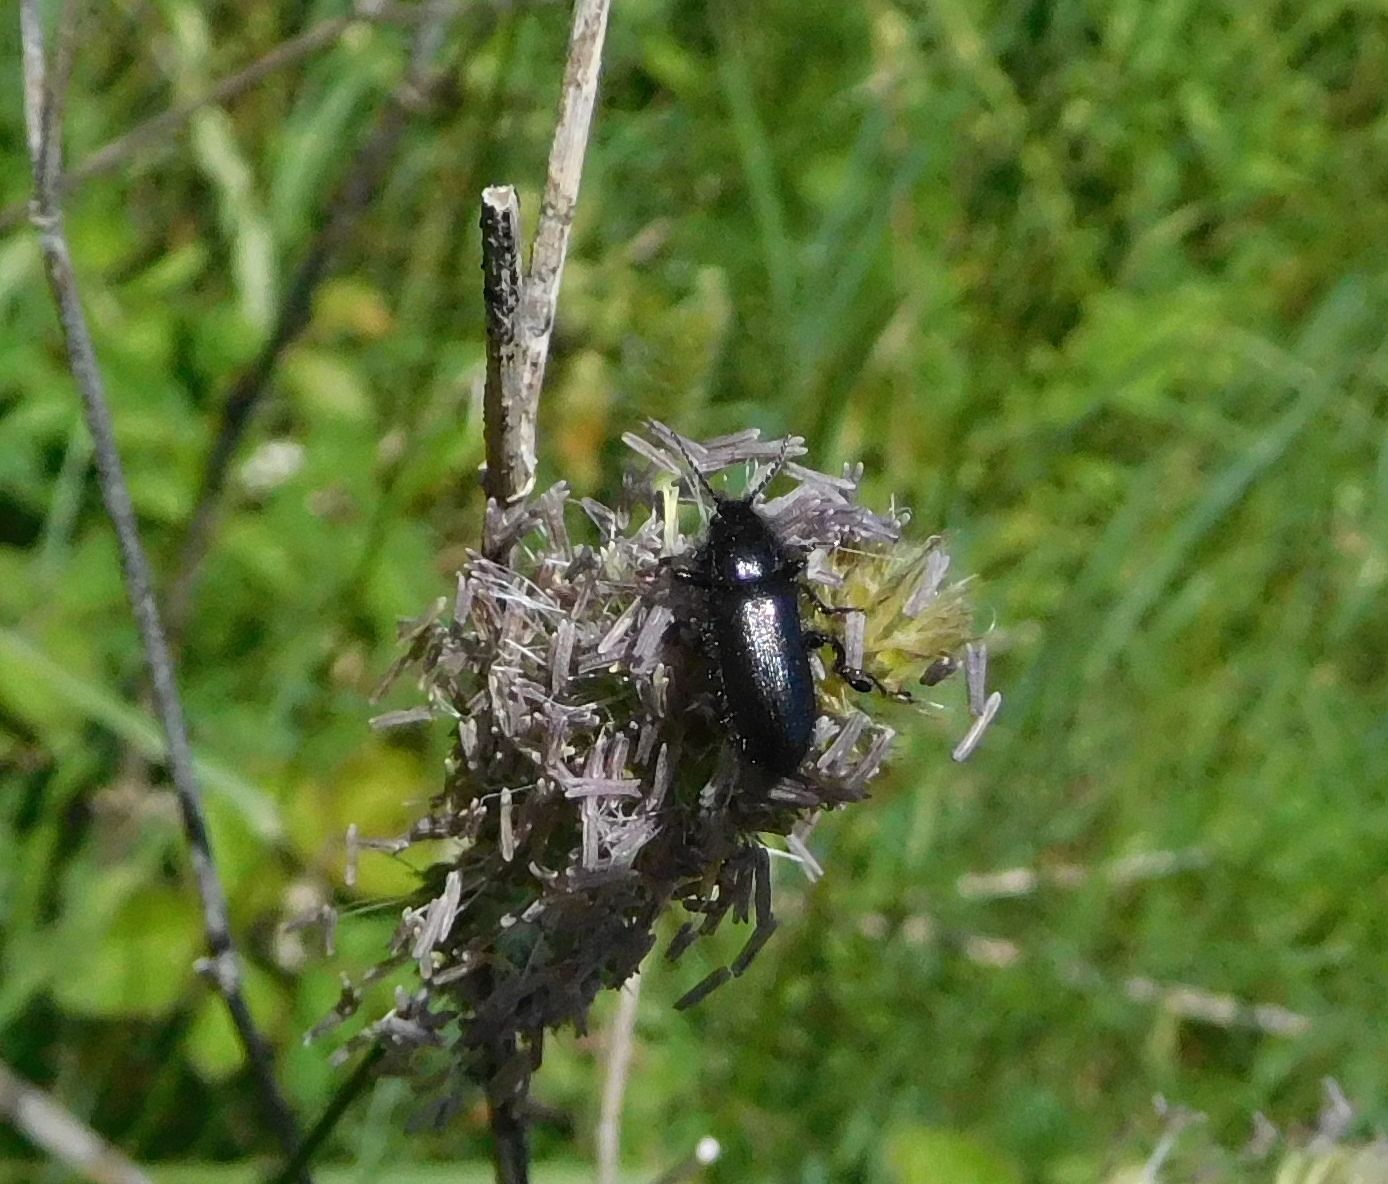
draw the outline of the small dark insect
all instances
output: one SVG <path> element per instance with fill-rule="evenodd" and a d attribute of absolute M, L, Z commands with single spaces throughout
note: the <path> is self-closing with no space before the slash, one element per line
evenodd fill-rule
<path fill-rule="evenodd" d="M 931 663 L 922 674 L 919 681 L 924 686 L 934 686 L 942 682 L 956 672 L 961 666 L 960 661 L 952 655 L 944 655 Z"/>
<path fill-rule="evenodd" d="M 786 461 L 785 449 L 765 477 L 743 498 L 730 498 L 714 491 L 681 442 L 680 449 L 699 484 L 715 505 L 706 536 L 687 565 L 669 564 L 675 578 L 703 592 L 701 631 L 718 683 L 724 722 L 734 737 L 744 761 L 771 780 L 794 773 L 808 749 L 818 711 L 815 684 L 809 660 L 810 651 L 826 646 L 833 650 L 835 673 L 857 691 L 880 690 L 909 701 L 904 692 L 890 692 L 870 673 L 847 665 L 843 642 L 828 633 L 803 629 L 800 607 L 802 556 L 783 542 L 753 504 Z M 813 597 L 820 610 L 835 615 L 853 610 L 832 607 Z"/>

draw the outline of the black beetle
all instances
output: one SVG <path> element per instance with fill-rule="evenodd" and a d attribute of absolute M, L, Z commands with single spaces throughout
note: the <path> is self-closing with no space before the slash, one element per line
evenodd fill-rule
<path fill-rule="evenodd" d="M 844 645 L 830 634 L 803 629 L 800 604 L 802 590 L 827 614 L 842 614 L 853 609 L 830 607 L 802 585 L 798 578 L 806 562 L 801 554 L 781 540 L 753 503 L 786 462 L 786 447 L 761 481 L 743 498 L 730 498 L 715 491 L 677 436 L 677 443 L 697 481 L 715 504 L 706 535 L 687 565 L 669 564 L 673 576 L 701 591 L 704 605 L 701 633 L 718 682 L 724 721 L 736 741 L 744 762 L 770 781 L 796 772 L 809 747 L 818 711 L 816 689 L 808 655 L 817 648 L 831 647 L 835 656 L 834 672 L 857 691 L 882 690 L 897 699 L 910 700 L 906 692 L 886 692 L 879 680 L 865 671 L 847 666 Z"/>

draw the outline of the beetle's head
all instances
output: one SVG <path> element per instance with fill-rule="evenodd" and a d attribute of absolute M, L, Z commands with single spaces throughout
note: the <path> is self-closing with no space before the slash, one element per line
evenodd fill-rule
<path fill-rule="evenodd" d="M 771 527 L 753 506 L 750 499 L 720 498 L 709 526 L 705 552 L 710 573 L 717 582 L 725 586 L 752 583 L 772 576 L 784 566 L 782 549 Z"/>
<path fill-rule="evenodd" d="M 714 503 L 716 508 L 729 503 L 730 499 L 714 490 L 710 484 L 704 472 L 692 455 L 684 439 L 671 432 L 675 444 L 686 463 L 698 486 Z M 746 504 L 754 503 L 784 466 L 788 458 L 792 438 L 788 436 L 782 440 L 778 455 L 768 470 L 742 500 Z"/>

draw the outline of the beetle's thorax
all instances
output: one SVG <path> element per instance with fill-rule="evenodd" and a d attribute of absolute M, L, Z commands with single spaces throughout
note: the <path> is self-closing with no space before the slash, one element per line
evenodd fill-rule
<path fill-rule="evenodd" d="M 786 562 L 782 548 L 768 524 L 749 502 L 744 500 L 724 500 L 719 502 L 710 522 L 704 552 L 704 560 L 711 580 L 720 586 L 735 587 L 756 584 L 777 576 L 785 570 Z"/>

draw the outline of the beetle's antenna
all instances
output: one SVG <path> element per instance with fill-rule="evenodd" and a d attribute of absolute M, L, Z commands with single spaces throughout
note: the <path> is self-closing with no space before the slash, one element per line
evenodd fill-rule
<path fill-rule="evenodd" d="M 745 500 L 750 504 L 761 494 L 780 471 L 788 459 L 788 451 L 791 443 L 792 437 L 788 435 L 782 439 L 780 450 L 776 459 L 769 470 L 746 496 Z"/>
<path fill-rule="evenodd" d="M 679 434 L 672 431 L 670 434 L 698 484 L 708 495 L 715 505 L 719 504 L 723 499 L 710 485 L 706 477 L 688 450 L 683 438 Z"/>

